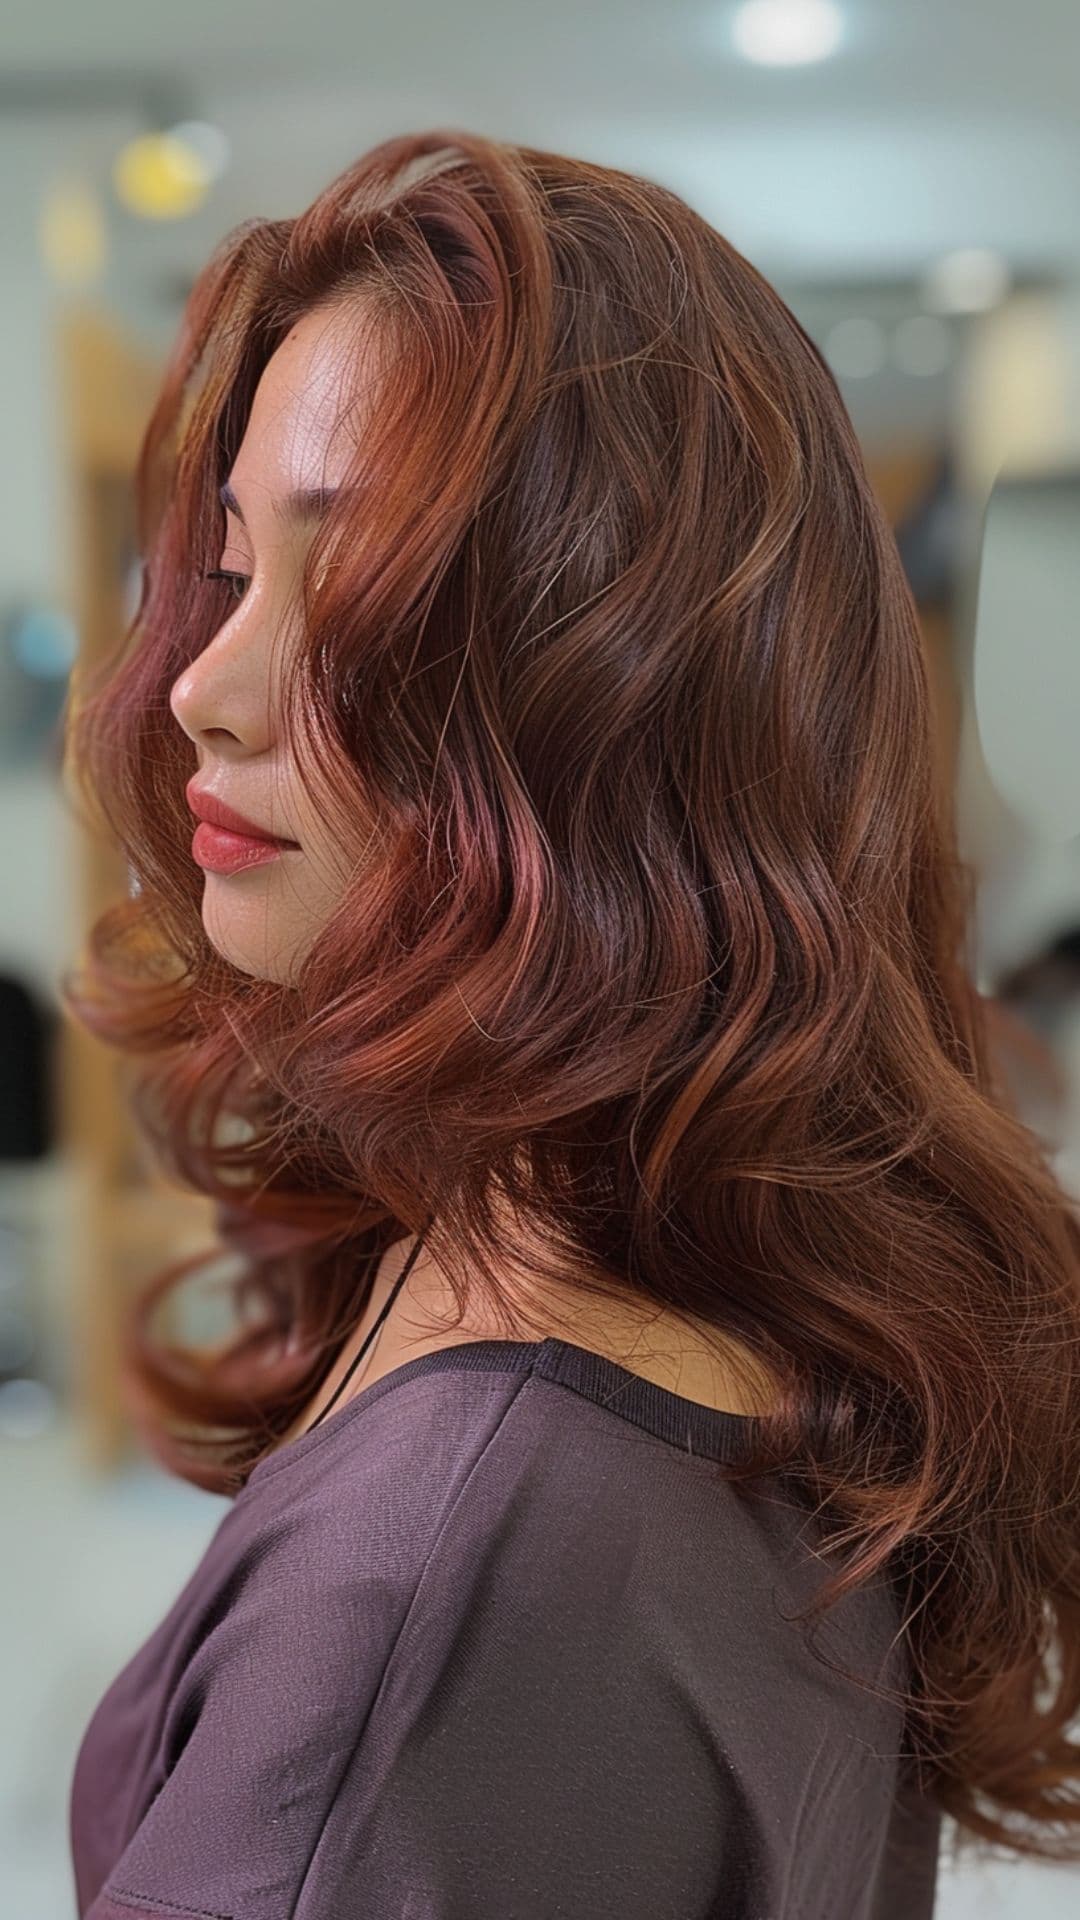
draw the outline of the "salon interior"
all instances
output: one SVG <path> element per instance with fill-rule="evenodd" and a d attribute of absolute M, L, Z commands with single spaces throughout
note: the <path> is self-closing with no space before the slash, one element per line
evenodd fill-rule
<path fill-rule="evenodd" d="M 0 1568 L 0 1914 L 23 1920 L 66 1920 L 73 1911 L 65 1822 L 70 1769 L 83 1726 L 109 1680 L 165 1612 L 220 1520 L 223 1500 L 164 1473 L 138 1442 L 120 1384 L 120 1324 L 131 1293 L 162 1265 L 206 1246 L 205 1205 L 154 1170 L 136 1134 L 116 1060 L 66 1020 L 58 987 L 97 915 L 126 889 L 123 867 L 79 825 L 61 773 L 60 734 L 69 674 L 111 648 L 134 607 L 140 566 L 130 484 L 140 436 L 193 282 L 219 239 L 246 218 L 294 214 L 361 151 L 393 133 L 454 125 L 648 174 L 685 197 L 773 282 L 832 367 L 890 522 L 919 611 L 933 689 L 941 772 L 955 793 L 962 854 L 977 878 L 973 950 L 978 989 L 995 1003 L 1003 1073 L 1068 1190 L 1080 1196 L 1080 18 L 1076 0 L 664 0 L 547 0 L 508 7 L 503 0 L 321 0 L 149 7 L 134 0 L 53 1 L 8 13 L 0 47 L 0 399 L 7 477 L 0 526 Z M 1075 1872 L 1015 1859 L 941 1874 L 941 1920 L 1060 1920 L 1078 1910 Z"/>

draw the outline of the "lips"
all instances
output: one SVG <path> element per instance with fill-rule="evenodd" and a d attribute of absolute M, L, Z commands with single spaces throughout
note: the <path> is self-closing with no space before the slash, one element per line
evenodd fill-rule
<path fill-rule="evenodd" d="M 197 864 L 210 871 L 222 874 L 233 874 L 250 867 L 276 861 L 299 849 L 294 844 L 241 835 L 202 820 L 194 833 L 191 851 Z"/>
<path fill-rule="evenodd" d="M 259 842 L 279 849 L 298 846 L 296 842 L 270 833 L 256 822 L 249 819 L 216 796 L 189 783 L 186 792 L 189 806 L 197 818 L 215 828 L 250 842 Z"/>

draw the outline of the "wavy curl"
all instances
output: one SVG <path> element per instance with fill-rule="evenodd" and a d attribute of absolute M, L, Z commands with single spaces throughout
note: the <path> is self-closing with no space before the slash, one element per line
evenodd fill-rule
<path fill-rule="evenodd" d="M 589 1292 L 631 1294 L 733 1334 L 783 1388 L 752 1459 L 725 1477 L 784 1471 L 835 1523 L 819 1610 L 885 1571 L 899 1582 L 912 1661 L 908 1760 L 962 1833 L 1053 1858 L 1074 1858 L 1080 1752 L 1066 1734 L 1080 1703 L 1080 1518 L 1077 1477 L 1080 1227 L 1041 1145 L 1013 1111 L 992 1059 L 990 1007 L 971 983 L 972 888 L 936 765 L 930 688 L 914 601 L 831 371 L 798 322 L 758 271 L 672 192 L 629 173 L 456 132 L 389 139 L 340 174 L 298 218 L 245 222 L 218 247 L 191 294 L 137 464 L 142 598 L 112 658 L 72 677 L 63 751 L 93 817 L 127 858 L 133 891 L 100 919 L 62 991 L 73 1017 L 136 1060 L 132 1108 L 163 1169 L 215 1203 L 239 1326 L 221 1348 L 166 1345 L 150 1335 L 151 1309 L 201 1262 L 173 1265 L 141 1291 L 125 1342 L 132 1407 L 165 1464 L 207 1488 L 234 1490 L 327 1374 L 387 1248 L 422 1227 L 461 1307 L 479 1291 L 501 1313 L 502 1194 Z M 228 589 L 201 579 L 221 548 L 219 499 L 263 365 L 300 315 L 344 302 L 392 348 L 356 479 L 313 538 L 302 586 L 306 642 L 287 675 L 299 760 L 367 854 L 289 985 L 242 979 L 207 943 L 184 794 L 192 747 L 170 716 L 169 689 L 226 618 Z"/>

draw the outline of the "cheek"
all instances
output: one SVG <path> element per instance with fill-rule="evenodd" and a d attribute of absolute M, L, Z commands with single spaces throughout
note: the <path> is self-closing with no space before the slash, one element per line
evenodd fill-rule
<path fill-rule="evenodd" d="M 317 817 L 298 816 L 295 829 L 302 850 L 293 857 L 283 878 L 313 903 L 325 904 L 330 901 L 339 900 L 362 869 L 373 858 L 373 848 L 364 841 L 362 830 L 351 825 L 348 831 L 336 829 L 333 814 Z"/>

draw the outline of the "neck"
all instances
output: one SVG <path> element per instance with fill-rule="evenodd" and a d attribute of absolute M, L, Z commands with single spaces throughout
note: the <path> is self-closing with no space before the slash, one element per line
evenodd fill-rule
<path fill-rule="evenodd" d="M 755 1354 L 715 1325 L 657 1303 L 614 1293 L 601 1299 L 570 1277 L 549 1276 L 550 1250 L 515 1227 L 515 1257 L 498 1270 L 498 1280 L 506 1299 L 495 1308 L 486 1294 L 468 1302 L 465 1317 L 456 1326 L 457 1304 L 448 1279 L 425 1244 L 377 1336 L 371 1357 L 362 1364 L 365 1380 L 376 1357 L 381 1372 L 421 1353 L 463 1341 L 486 1339 L 533 1340 L 554 1337 L 579 1345 L 689 1398 L 738 1412 L 760 1413 L 776 1402 L 776 1383 Z M 348 1344 L 355 1355 L 382 1310 L 416 1243 L 411 1235 L 387 1249 L 379 1266 L 362 1325 Z"/>

